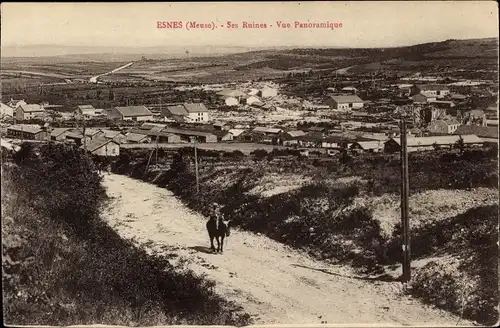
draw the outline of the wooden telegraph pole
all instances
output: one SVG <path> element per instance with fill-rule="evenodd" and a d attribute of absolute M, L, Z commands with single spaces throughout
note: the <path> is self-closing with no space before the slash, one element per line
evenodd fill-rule
<path fill-rule="evenodd" d="M 409 183 L 408 164 L 407 141 L 407 129 L 405 117 L 402 117 L 401 122 L 400 134 L 401 154 L 401 176 L 402 180 L 401 191 L 401 214 L 402 240 L 403 261 L 402 264 L 402 282 L 408 282 L 411 277 L 411 266 L 410 237 L 409 214 Z"/>
<path fill-rule="evenodd" d="M 196 137 L 193 137 L 194 148 L 195 162 L 195 169 L 196 181 L 196 185 L 197 193 L 199 193 L 199 178 L 198 167 L 198 163 L 197 148 Z"/>

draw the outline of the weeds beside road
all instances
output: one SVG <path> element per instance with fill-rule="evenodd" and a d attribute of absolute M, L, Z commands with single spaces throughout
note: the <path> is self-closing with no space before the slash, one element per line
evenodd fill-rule
<path fill-rule="evenodd" d="M 105 191 L 101 185 L 101 179 L 92 161 L 79 150 L 62 145 L 48 145 L 40 147 L 38 156 L 28 145 L 16 155 L 14 161 L 2 164 L 2 237 L 4 309 L 4 320 L 10 324 L 39 325 L 105 324 L 122 325 L 208 324 L 243 325 L 249 324 L 249 318 L 238 310 L 235 305 L 225 301 L 213 292 L 214 284 L 188 271 L 178 273 L 164 256 L 149 253 L 130 242 L 122 239 L 100 218 L 100 212 L 106 201 Z"/>

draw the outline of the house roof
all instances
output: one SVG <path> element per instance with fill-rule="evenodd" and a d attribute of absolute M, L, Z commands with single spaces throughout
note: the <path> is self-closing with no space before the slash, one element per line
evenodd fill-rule
<path fill-rule="evenodd" d="M 86 128 L 85 131 L 85 135 L 88 136 L 93 136 L 98 133 L 102 131 L 100 129 L 90 128 Z"/>
<path fill-rule="evenodd" d="M 283 130 L 279 128 L 257 127 L 256 127 L 251 131 L 256 132 L 267 133 L 271 133 L 276 134 L 281 132 Z"/>
<path fill-rule="evenodd" d="M 379 141 L 359 141 L 354 143 L 355 144 L 359 145 L 363 150 L 378 149 L 382 148 L 383 146 L 383 142 Z"/>
<path fill-rule="evenodd" d="M 121 134 L 121 131 L 111 130 L 105 129 L 100 130 L 104 133 L 104 137 L 107 138 L 111 138 L 111 139 L 116 137 L 117 136 Z"/>
<path fill-rule="evenodd" d="M 246 131 L 243 129 L 231 129 L 227 131 L 232 134 L 235 137 L 237 137 Z"/>
<path fill-rule="evenodd" d="M 427 146 L 433 146 L 434 144 L 441 145 L 451 145 L 456 143 L 460 139 L 460 135 L 448 135 L 446 136 L 440 136 L 418 137 L 411 137 L 407 138 L 407 143 L 408 147 Z M 462 139 L 463 139 L 465 144 L 479 144 L 484 142 L 476 135 L 461 135 Z M 393 141 L 400 145 L 400 138 L 392 138 L 388 141 Z"/>
<path fill-rule="evenodd" d="M 71 131 L 66 134 L 66 138 L 70 138 L 81 139 L 83 138 L 83 134 L 81 132 L 77 131 Z"/>
<path fill-rule="evenodd" d="M 78 105 L 77 107 L 80 111 L 85 112 L 95 112 L 95 108 L 91 105 Z"/>
<path fill-rule="evenodd" d="M 97 138 L 88 142 L 87 141 L 86 147 L 88 151 L 92 152 L 110 143 L 114 143 L 118 145 L 120 145 L 119 144 L 111 139 L 101 138 Z M 85 147 L 83 145 L 79 147 L 81 148 Z"/>
<path fill-rule="evenodd" d="M 153 115 L 150 110 L 146 108 L 147 107 L 140 105 L 142 106 L 133 106 L 119 107 L 115 107 L 115 109 L 119 111 L 124 117 L 130 117 L 147 116 L 151 116 Z"/>
<path fill-rule="evenodd" d="M 38 104 L 22 104 L 18 107 L 20 108 L 25 112 L 43 112 L 44 110 L 44 108 Z"/>
<path fill-rule="evenodd" d="M 188 114 L 188 113 L 184 106 L 182 105 L 177 105 L 173 106 L 167 106 L 166 110 L 172 115 L 179 115 L 184 116 Z"/>
<path fill-rule="evenodd" d="M 208 110 L 204 104 L 202 103 L 185 103 L 184 106 L 185 110 L 189 113 L 195 113 L 204 112 L 208 112 Z"/>
<path fill-rule="evenodd" d="M 383 134 L 371 134 L 367 133 L 362 135 L 362 138 L 372 140 L 382 141 L 386 141 L 390 138 L 387 135 Z"/>
<path fill-rule="evenodd" d="M 338 103 L 357 103 L 361 102 L 362 104 L 363 100 L 362 99 L 355 95 L 333 95 L 335 96 L 330 96 L 332 99 Z"/>
<path fill-rule="evenodd" d="M 463 125 L 458 127 L 454 134 L 461 135 L 465 135 L 474 134 L 480 137 L 490 138 L 494 138 L 498 139 L 499 135 L 498 128 L 496 127 L 488 127 L 473 125 Z"/>
<path fill-rule="evenodd" d="M 203 137 L 215 136 L 213 133 L 196 131 L 191 130 L 187 130 L 172 128 L 166 128 L 161 131 L 162 132 L 174 134 L 177 134 L 193 136 L 205 136 Z"/>
<path fill-rule="evenodd" d="M 40 127 L 29 126 L 25 125 L 15 125 L 8 127 L 8 130 L 21 131 L 34 134 L 39 133 L 43 131 Z"/>
<path fill-rule="evenodd" d="M 126 134 L 126 137 L 127 141 L 138 142 L 148 137 L 147 135 L 130 132 Z"/>
<path fill-rule="evenodd" d="M 289 131 L 286 133 L 292 137 L 297 137 L 306 135 L 306 133 L 304 131 L 300 130 L 295 130 L 293 131 Z"/>
<path fill-rule="evenodd" d="M 51 132 L 51 136 L 55 137 L 59 136 L 65 132 L 71 130 L 70 128 L 54 128 Z"/>

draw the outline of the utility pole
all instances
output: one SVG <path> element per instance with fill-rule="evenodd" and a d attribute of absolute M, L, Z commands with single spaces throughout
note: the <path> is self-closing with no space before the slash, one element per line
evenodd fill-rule
<path fill-rule="evenodd" d="M 161 132 L 157 132 L 156 141 L 156 152 L 155 161 L 155 165 L 158 165 L 158 158 L 159 142 L 159 136 L 160 138 L 159 133 Z"/>
<path fill-rule="evenodd" d="M 403 261 L 402 264 L 402 282 L 408 282 L 411 277 L 411 252 L 410 247 L 411 243 L 410 238 L 409 213 L 409 183 L 408 164 L 407 141 L 407 130 L 405 117 L 401 117 L 400 135 L 401 153 L 401 178 L 402 182 L 401 189 L 401 214 L 402 240 Z"/>
<path fill-rule="evenodd" d="M 199 180 L 198 163 L 197 148 L 196 137 L 193 137 L 194 146 L 195 164 L 196 183 L 197 193 L 199 193 Z"/>

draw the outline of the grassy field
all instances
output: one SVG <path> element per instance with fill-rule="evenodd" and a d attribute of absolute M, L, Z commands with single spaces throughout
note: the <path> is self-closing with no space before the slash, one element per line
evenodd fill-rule
<path fill-rule="evenodd" d="M 334 70 L 349 68 L 343 73 L 350 74 L 370 74 L 375 71 L 381 71 L 387 74 L 406 74 L 414 72 L 454 74 L 457 78 L 461 73 L 470 78 L 475 71 L 476 78 L 496 78 L 498 54 L 498 39 L 480 39 L 476 40 L 450 40 L 405 47 L 357 49 L 339 48 L 271 50 L 250 51 L 217 56 L 169 58 L 150 60 L 129 59 L 135 64 L 115 74 L 102 78 L 107 81 L 127 81 L 131 82 L 150 81 L 162 81 L 204 83 L 235 82 L 262 79 L 274 79 L 284 77 L 291 73 L 314 71 L 332 74 Z M 127 63 L 125 59 L 120 60 L 118 56 L 113 57 L 103 56 L 101 60 L 96 60 L 82 54 L 81 58 L 73 56 L 73 61 L 63 58 L 58 61 L 56 56 L 49 59 L 18 58 L 2 59 L 2 69 L 27 71 L 67 75 L 84 78 L 103 73 Z"/>

